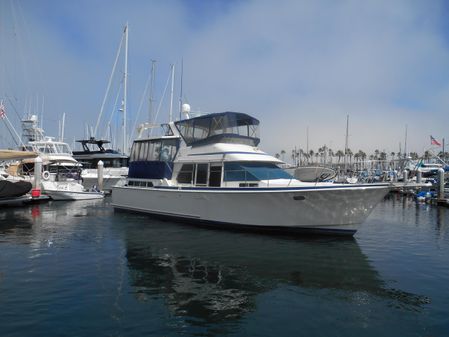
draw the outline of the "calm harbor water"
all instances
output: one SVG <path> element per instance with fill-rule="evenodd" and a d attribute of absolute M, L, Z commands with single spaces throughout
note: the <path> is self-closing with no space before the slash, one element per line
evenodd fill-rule
<path fill-rule="evenodd" d="M 423 336 L 449 336 L 449 209 L 415 203 L 410 199 L 392 195 L 380 204 L 352 239 L 275 236 L 208 229 L 157 220 L 144 215 L 129 213 L 114 213 L 107 199 L 103 201 L 56 202 L 22 208 L 0 209 L 0 336 Z"/>

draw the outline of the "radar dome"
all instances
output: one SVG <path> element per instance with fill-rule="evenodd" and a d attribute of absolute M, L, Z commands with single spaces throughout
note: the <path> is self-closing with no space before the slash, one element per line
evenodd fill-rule
<path fill-rule="evenodd" d="M 182 112 L 186 114 L 190 113 L 191 109 L 189 104 L 185 103 L 183 104 L 182 105 Z"/>

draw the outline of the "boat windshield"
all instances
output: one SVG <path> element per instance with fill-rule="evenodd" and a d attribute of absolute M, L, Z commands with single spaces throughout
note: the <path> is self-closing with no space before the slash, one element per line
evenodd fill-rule
<path fill-rule="evenodd" d="M 45 142 L 43 143 L 35 143 L 34 145 L 37 151 L 41 153 L 50 154 L 66 154 L 70 155 L 72 154 L 70 149 L 68 145 L 64 143 L 49 143 Z"/>
<path fill-rule="evenodd" d="M 280 168 L 274 163 L 258 162 L 225 162 L 224 165 L 224 181 L 259 181 L 263 180 L 284 179 L 294 179 L 294 177 L 289 174 L 285 171 Z"/>
<path fill-rule="evenodd" d="M 63 154 L 71 154 L 71 151 L 68 145 L 63 143 L 56 143 L 55 145 L 57 149 L 57 152 Z"/>
<path fill-rule="evenodd" d="M 211 114 L 181 121 L 174 122 L 184 140 L 188 146 L 209 143 L 215 143 L 219 142 L 230 143 L 249 144 L 247 145 L 257 146 L 260 140 L 258 135 L 259 131 L 259 121 L 256 119 L 246 114 L 234 112 L 225 112 L 221 113 Z"/>

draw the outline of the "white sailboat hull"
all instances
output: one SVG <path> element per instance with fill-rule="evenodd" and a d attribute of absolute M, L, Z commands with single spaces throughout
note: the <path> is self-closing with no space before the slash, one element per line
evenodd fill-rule
<path fill-rule="evenodd" d="M 382 198 L 388 193 L 390 187 L 384 184 L 355 186 L 345 185 L 317 188 L 292 188 L 234 189 L 186 188 L 182 189 L 172 188 L 142 188 L 126 186 L 113 188 L 112 199 L 112 205 L 115 209 L 119 209 L 143 212 L 182 219 L 197 223 L 216 223 L 224 227 L 232 225 L 249 226 L 255 226 L 264 228 L 291 229 L 306 229 L 316 231 L 346 232 L 351 235 L 356 231 L 357 225 L 363 222 Z"/>

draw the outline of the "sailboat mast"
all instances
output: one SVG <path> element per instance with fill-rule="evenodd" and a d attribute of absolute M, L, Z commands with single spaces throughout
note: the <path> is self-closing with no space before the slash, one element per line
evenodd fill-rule
<path fill-rule="evenodd" d="M 345 171 L 347 171 L 347 163 L 348 145 L 348 137 L 349 119 L 349 115 L 347 115 L 346 131 L 345 140 L 344 160 L 344 162 Z"/>
<path fill-rule="evenodd" d="M 408 126 L 406 123 L 405 128 L 405 136 L 404 151 L 404 160 L 407 156 L 407 136 Z"/>
<path fill-rule="evenodd" d="M 127 111 L 127 88 L 128 66 L 128 22 L 125 27 L 125 60 L 124 81 L 124 86 L 123 107 L 123 150 L 122 148 L 123 153 L 127 153 L 127 138 L 126 133 L 127 125 L 126 127 Z"/>
<path fill-rule="evenodd" d="M 150 83 L 149 102 L 149 110 L 148 121 L 150 124 L 152 120 L 153 110 L 153 104 L 154 100 L 153 95 L 154 86 L 155 72 L 155 66 L 156 60 L 151 60 L 151 78 Z"/>
<path fill-rule="evenodd" d="M 171 66 L 171 88 L 170 101 L 169 118 L 169 122 L 172 122 L 173 120 L 172 113 L 173 107 L 173 103 L 174 85 L 174 69 L 175 67 L 173 63 Z"/>
<path fill-rule="evenodd" d="M 180 87 L 179 105 L 179 120 L 183 119 L 182 118 L 182 109 L 183 91 L 183 58 L 181 61 L 181 70 Z"/>
<path fill-rule="evenodd" d="M 65 124 L 65 117 L 66 115 L 64 111 L 62 118 L 61 134 L 61 137 L 60 141 L 63 142 L 64 140 Z"/>

